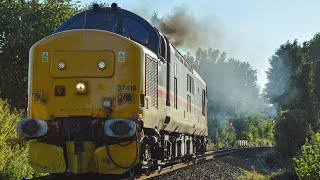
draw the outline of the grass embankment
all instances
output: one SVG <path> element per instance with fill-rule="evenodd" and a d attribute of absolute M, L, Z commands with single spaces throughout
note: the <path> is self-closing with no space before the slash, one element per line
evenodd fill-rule
<path fill-rule="evenodd" d="M 246 169 L 243 169 L 244 175 L 240 177 L 239 178 L 239 179 L 244 180 L 257 180 L 255 179 L 262 180 L 288 180 L 297 179 L 297 177 L 293 168 L 292 163 L 294 162 L 283 162 L 279 159 L 281 159 L 274 149 L 264 152 L 256 157 L 255 163 L 252 165 L 250 170 Z M 260 169 L 256 169 L 254 168 L 259 166 L 259 167 L 264 166 L 263 171 Z"/>

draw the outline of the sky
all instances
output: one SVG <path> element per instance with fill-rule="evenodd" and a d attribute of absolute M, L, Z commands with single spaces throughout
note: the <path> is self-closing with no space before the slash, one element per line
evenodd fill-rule
<path fill-rule="evenodd" d="M 207 0 L 199 0 L 195 1 L 189 0 L 163 0 L 159 1 L 149 0 L 115 0 L 113 1 L 102 1 L 110 4 L 115 2 L 122 8 L 133 12 L 145 18 L 150 18 L 154 11 L 158 13 L 159 17 L 163 17 L 172 14 L 172 10 L 176 7 L 183 7 L 194 17 L 206 23 L 214 24 L 215 30 L 219 31 L 219 37 L 211 37 L 208 33 L 208 37 L 216 39 L 212 41 L 210 47 L 224 51 L 227 53 L 228 58 L 235 58 L 240 60 L 249 62 L 257 71 L 258 83 L 262 89 L 267 82 L 267 76 L 265 72 L 269 69 L 269 58 L 275 53 L 276 49 L 289 40 L 291 42 L 296 38 L 300 43 L 310 40 L 316 33 L 320 32 L 319 12 L 320 0 L 310 0 L 306 1 L 298 0 Z M 90 4 L 91 0 L 80 1 L 82 5 Z"/>

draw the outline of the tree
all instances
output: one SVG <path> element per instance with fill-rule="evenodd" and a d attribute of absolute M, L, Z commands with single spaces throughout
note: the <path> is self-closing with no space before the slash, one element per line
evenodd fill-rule
<path fill-rule="evenodd" d="M 158 13 L 156 12 L 154 12 L 150 19 L 151 25 L 152 23 L 155 27 L 159 27 L 160 23 L 162 22 L 163 18 L 159 18 Z"/>
<path fill-rule="evenodd" d="M 303 144 L 305 139 L 310 137 L 311 132 L 319 130 L 320 126 L 320 82 L 319 74 L 320 72 L 320 35 L 316 34 L 312 40 L 299 44 L 296 39 L 293 43 L 288 42 L 282 45 L 270 59 L 270 64 L 271 66 L 267 73 L 269 82 L 266 85 L 264 92 L 266 98 L 270 100 L 280 113 L 280 115 L 276 122 L 276 131 L 275 136 L 277 149 L 284 157 L 289 158 L 300 152 L 300 148 Z"/>
<path fill-rule="evenodd" d="M 44 1 L 34 0 L 29 1 L 23 0 L 19 1 L 7 0 L 0 1 L 0 10 L 1 14 L 0 19 L 0 98 L 8 99 L 10 104 L 14 107 L 19 108 L 26 108 L 27 104 L 26 97 L 27 99 L 27 76 L 28 68 L 29 50 L 33 44 L 45 37 L 53 33 L 54 30 L 67 19 L 80 10 L 79 6 L 71 3 L 71 0 L 48 0 Z"/>
<path fill-rule="evenodd" d="M 109 3 L 101 2 L 102 1 L 96 2 L 98 1 L 93 1 L 88 5 L 88 9 L 93 9 L 93 5 L 98 4 L 100 8 L 101 7 L 109 7 Z"/>
<path fill-rule="evenodd" d="M 271 66 L 267 72 L 268 83 L 266 85 L 265 92 L 265 96 L 269 99 L 271 103 L 279 105 L 280 110 L 289 109 L 298 105 L 294 101 L 299 94 L 297 84 L 297 78 L 300 74 L 300 70 L 301 66 L 305 61 L 302 53 L 301 55 L 301 48 L 296 40 L 292 43 L 288 42 L 280 47 L 273 56 L 269 60 Z"/>
<path fill-rule="evenodd" d="M 224 147 L 233 147 L 236 140 L 236 133 L 234 127 L 229 125 L 230 124 L 225 124 L 222 129 L 222 132 L 220 137 L 224 144 Z"/>
<path fill-rule="evenodd" d="M 209 98 L 209 114 L 213 116 L 216 119 L 222 120 L 227 118 L 227 116 L 234 117 L 239 115 L 242 116 L 246 116 L 254 112 L 260 112 L 262 104 L 260 100 L 259 91 L 256 81 L 257 81 L 256 72 L 249 63 L 240 61 L 235 59 L 230 59 L 226 60 L 226 53 L 222 52 L 221 55 L 219 50 L 215 50 L 211 48 L 204 50 L 199 48 L 196 53 L 196 58 L 190 58 L 188 54 L 189 59 L 196 59 L 194 64 L 195 68 L 205 80 L 207 84 Z"/>
<path fill-rule="evenodd" d="M 266 103 L 259 94 L 259 89 L 256 82 L 257 80 L 256 72 L 249 63 L 240 61 L 232 58 L 227 59 L 226 53 L 212 48 L 206 49 L 198 48 L 194 58 L 189 52 L 184 56 L 194 67 L 197 71 L 203 77 L 206 82 L 208 91 L 208 120 L 209 136 L 212 140 L 213 143 L 224 146 L 230 146 L 237 139 L 247 138 L 252 141 L 256 141 L 261 137 L 267 137 L 263 128 L 264 113 Z M 234 126 L 229 127 L 229 121 L 234 122 Z M 251 126 L 250 121 L 254 122 Z M 268 140 L 272 141 L 273 137 Z"/>

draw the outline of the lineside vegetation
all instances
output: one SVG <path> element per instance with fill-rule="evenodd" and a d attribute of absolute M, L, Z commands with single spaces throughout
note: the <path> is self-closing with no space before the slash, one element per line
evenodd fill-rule
<path fill-rule="evenodd" d="M 275 130 L 276 152 L 273 157 L 280 159 L 282 167 L 288 169 L 288 174 L 296 174 L 301 179 L 309 179 L 315 177 L 319 178 L 319 168 L 318 163 L 311 161 L 316 159 L 319 155 L 319 151 L 317 146 L 320 127 L 320 75 L 320 34 L 317 34 L 309 41 L 298 43 L 297 39 L 292 42 L 287 42 L 279 47 L 274 54 L 269 60 L 271 66 L 267 72 L 268 82 L 264 91 L 265 96 L 276 108 L 278 115 L 275 121 Z M 312 172 L 317 168 L 317 173 Z M 310 143 L 307 139 L 311 139 Z M 307 159 L 310 158 L 311 162 Z"/>

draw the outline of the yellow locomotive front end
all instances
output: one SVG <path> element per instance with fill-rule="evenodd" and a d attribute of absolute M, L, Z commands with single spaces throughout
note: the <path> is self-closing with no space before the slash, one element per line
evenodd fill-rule
<path fill-rule="evenodd" d="M 114 174 L 122 174 L 136 164 L 139 160 L 139 150 L 136 138 L 136 127 L 141 115 L 139 95 L 144 93 L 142 72 L 144 55 L 141 47 L 128 39 L 110 32 L 95 30 L 72 30 L 55 34 L 42 40 L 33 46 L 30 52 L 29 91 L 28 119 L 20 122 L 20 134 L 30 138 L 41 137 L 37 140 L 32 140 L 30 144 L 29 163 L 37 172 L 63 173 L 68 170 L 73 173 L 83 173 L 90 172 Z"/>

